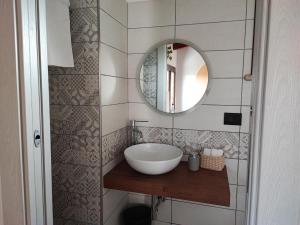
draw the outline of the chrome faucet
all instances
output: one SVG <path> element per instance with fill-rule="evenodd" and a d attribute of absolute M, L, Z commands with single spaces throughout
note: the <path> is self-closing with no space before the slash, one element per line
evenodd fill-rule
<path fill-rule="evenodd" d="M 136 123 L 142 122 L 144 123 L 149 121 L 136 120 L 132 120 L 130 121 L 131 127 L 131 143 L 132 145 L 136 145 L 138 142 L 139 137 L 141 140 L 143 137 L 143 135 L 141 131 L 136 127 Z"/>

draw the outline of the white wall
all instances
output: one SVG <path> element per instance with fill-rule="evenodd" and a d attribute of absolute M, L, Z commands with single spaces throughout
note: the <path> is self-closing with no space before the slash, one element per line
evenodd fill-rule
<path fill-rule="evenodd" d="M 251 82 L 244 82 L 242 76 L 251 72 L 252 41 L 254 16 L 254 0 L 243 1 L 231 0 L 206 0 L 202 1 L 196 0 L 153 0 L 153 1 L 129 3 L 128 8 L 128 44 L 129 110 L 129 119 L 137 119 L 148 120 L 148 124 L 143 124 L 144 139 L 159 142 L 173 144 L 180 147 L 186 151 L 190 148 L 196 148 L 201 144 L 209 142 L 215 145 L 227 146 L 226 161 L 228 170 L 231 193 L 231 207 L 210 206 L 195 202 L 188 202 L 180 200 L 170 199 L 165 203 L 166 210 L 160 216 L 160 222 L 187 225 L 239 225 L 243 224 L 245 209 L 248 151 L 248 139 L 250 106 Z M 150 47 L 160 42 L 174 37 L 190 41 L 203 51 L 203 55 L 207 61 L 211 83 L 211 89 L 203 103 L 192 112 L 178 116 L 170 116 L 159 114 L 148 107 L 137 91 L 135 78 L 138 64 Z M 227 126 L 223 124 L 223 118 L 224 112 L 241 112 L 243 116 L 242 126 Z"/>
<path fill-rule="evenodd" d="M 274 0 L 270 2 L 269 14 L 269 23 L 265 79 L 265 83 L 264 110 L 263 108 L 264 119 L 262 126 L 261 164 L 259 184 L 258 215 L 256 225 L 300 225 L 300 153 L 299 149 L 300 143 L 300 97 L 299 93 L 300 87 L 300 25 L 299 27 L 300 15 L 298 12 L 300 5 L 300 1 L 292 1 Z"/>
<path fill-rule="evenodd" d="M 102 161 L 103 169 L 102 174 L 104 175 L 114 167 L 122 159 L 123 151 L 127 145 L 128 106 L 128 90 L 127 67 L 127 5 L 126 0 L 110 1 L 112 0 L 100 0 L 100 36 L 101 40 L 100 53 L 101 95 L 102 127 Z M 108 225 L 120 225 L 120 220 L 121 212 L 127 205 L 127 200 L 128 196 L 127 192 L 113 190 L 103 189 L 103 224 Z"/>

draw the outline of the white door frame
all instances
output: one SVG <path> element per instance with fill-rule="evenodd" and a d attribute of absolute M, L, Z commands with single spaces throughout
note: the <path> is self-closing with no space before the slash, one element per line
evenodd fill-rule
<path fill-rule="evenodd" d="M 253 115 L 250 122 L 251 139 L 249 152 L 250 156 L 248 174 L 249 179 L 248 186 L 248 194 L 246 224 L 249 225 L 257 225 L 257 214 L 259 182 L 261 171 L 260 172 L 261 156 L 262 124 L 264 117 L 263 113 L 264 101 L 265 81 L 266 61 L 268 37 L 269 7 L 269 0 L 256 0 L 255 27 L 253 57 L 253 65 L 252 72 L 253 76 L 252 87 L 252 97 Z"/>
<path fill-rule="evenodd" d="M 23 162 L 24 190 L 27 219 L 27 225 L 53 225 L 52 192 L 51 159 L 50 128 L 49 96 L 47 52 L 46 23 L 46 11 L 45 0 L 14 0 L 16 6 L 17 30 L 17 43 L 20 79 L 20 94 L 22 117 Z M 40 146 L 34 146 L 34 130 L 40 130 L 41 142 Z"/>

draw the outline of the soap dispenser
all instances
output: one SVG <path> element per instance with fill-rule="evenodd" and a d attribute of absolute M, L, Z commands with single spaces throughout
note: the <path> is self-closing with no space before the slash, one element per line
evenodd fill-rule
<path fill-rule="evenodd" d="M 191 171 L 198 171 L 200 167 L 200 158 L 198 153 L 196 152 L 191 152 L 189 155 L 188 160 L 188 164 L 190 172 Z"/>

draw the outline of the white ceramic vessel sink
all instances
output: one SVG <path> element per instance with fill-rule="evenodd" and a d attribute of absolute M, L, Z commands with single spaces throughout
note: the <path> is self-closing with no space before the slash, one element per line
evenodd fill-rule
<path fill-rule="evenodd" d="M 140 144 L 129 147 L 124 151 L 125 158 L 128 163 L 132 168 L 141 173 L 151 175 L 157 175 L 166 173 L 174 169 L 180 162 L 183 155 L 182 151 L 178 148 L 173 146 L 164 144 L 147 143 L 145 144 Z"/>

